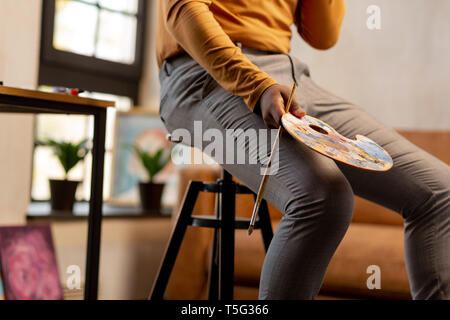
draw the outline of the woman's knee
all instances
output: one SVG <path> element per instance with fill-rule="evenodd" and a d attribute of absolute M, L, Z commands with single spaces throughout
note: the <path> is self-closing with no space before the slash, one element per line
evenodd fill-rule
<path fill-rule="evenodd" d="M 433 189 L 423 186 L 418 188 L 410 195 L 414 196 L 408 201 L 404 205 L 401 212 L 406 221 L 412 221 L 417 219 L 421 220 L 423 217 L 439 219 L 444 221 L 449 218 L 450 212 L 450 186 Z"/>
<path fill-rule="evenodd" d="M 337 224 L 347 228 L 351 221 L 353 213 L 353 209 L 354 195 L 350 184 L 342 173 L 339 171 L 326 174 L 322 173 L 310 179 L 304 184 L 305 195 L 299 196 L 294 194 L 290 202 L 286 205 L 285 210 L 286 216 L 296 219 L 314 219 L 326 226 L 332 223 L 335 228 Z"/>

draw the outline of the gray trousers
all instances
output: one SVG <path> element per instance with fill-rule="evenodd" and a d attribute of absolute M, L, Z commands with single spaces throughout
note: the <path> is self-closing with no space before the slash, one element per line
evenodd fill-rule
<path fill-rule="evenodd" d="M 392 129 L 380 123 L 362 109 L 322 89 L 311 80 L 307 66 L 293 57 L 293 69 L 288 56 L 244 49 L 245 53 L 252 62 L 280 83 L 292 87 L 294 76 L 299 84 L 296 94 L 300 104 L 309 115 L 325 121 L 346 137 L 353 138 L 357 134 L 365 135 L 379 144 L 389 152 L 394 161 L 394 167 L 386 173 L 366 171 L 340 164 L 309 149 L 285 133 L 282 137 L 279 148 L 279 168 L 277 173 L 269 177 L 265 198 L 281 211 L 283 215 L 266 256 L 260 280 L 259 299 L 313 299 L 318 293 L 330 260 L 346 231 L 352 218 L 354 194 L 396 211 L 404 217 L 406 263 L 413 299 L 450 299 L 450 173 L 449 166 L 415 146 Z M 187 55 L 165 60 L 160 72 L 161 96 L 160 115 L 170 133 L 179 127 L 194 133 L 193 121 L 201 121 L 203 129 L 216 129 L 223 132 L 227 129 L 267 129 L 261 117 L 248 109 L 242 98 L 233 95 L 218 85 L 206 71 Z M 256 192 L 261 179 L 261 164 L 232 164 L 223 164 L 224 168 Z M 244 144 L 236 146 L 250 153 L 248 146 Z"/>

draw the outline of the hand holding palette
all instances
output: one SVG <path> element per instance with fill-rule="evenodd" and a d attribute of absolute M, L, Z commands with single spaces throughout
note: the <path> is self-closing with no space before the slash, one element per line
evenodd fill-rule
<path fill-rule="evenodd" d="M 307 115 L 301 118 L 297 118 L 290 113 L 285 113 L 281 120 L 284 128 L 297 140 L 303 143 L 312 149 L 324 155 L 333 159 L 352 166 L 367 170 L 376 171 L 388 171 L 393 165 L 392 159 L 386 151 L 372 140 L 362 135 L 357 135 L 355 140 L 349 139 L 341 135 L 329 125 L 322 121 L 313 117 Z"/>

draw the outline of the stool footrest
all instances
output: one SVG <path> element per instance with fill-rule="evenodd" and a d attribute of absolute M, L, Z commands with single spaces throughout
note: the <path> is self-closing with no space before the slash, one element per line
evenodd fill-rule
<path fill-rule="evenodd" d="M 222 224 L 222 220 L 213 215 L 192 215 L 189 221 L 189 225 L 196 227 L 221 228 Z M 236 229 L 241 229 L 245 230 L 248 229 L 250 223 L 250 219 L 240 218 L 236 218 L 234 224 Z M 260 229 L 260 224 L 258 219 L 255 223 L 254 229 Z"/>
<path fill-rule="evenodd" d="M 214 182 L 190 181 L 185 193 L 177 220 L 173 230 L 151 294 L 151 299 L 163 299 L 166 288 L 188 226 L 214 228 L 208 283 L 208 297 L 209 301 L 222 300 L 229 301 L 233 299 L 235 240 L 235 229 L 247 230 L 250 225 L 250 219 L 236 217 L 236 194 L 249 194 L 256 198 L 256 194 L 244 185 L 236 183 L 230 173 L 223 169 L 222 178 Z M 262 200 L 260 209 L 259 217 L 253 228 L 261 230 L 262 238 L 266 253 L 268 249 L 273 236 L 272 226 L 266 201 Z M 195 205 L 201 191 L 216 194 L 216 207 L 213 215 L 193 215 Z"/>
<path fill-rule="evenodd" d="M 222 181 L 218 180 L 220 181 L 207 183 L 201 182 L 202 186 L 200 189 L 202 192 L 217 193 L 221 193 Z M 243 185 L 235 183 L 235 188 L 236 186 L 235 193 L 238 194 L 255 194 L 249 188 Z"/>

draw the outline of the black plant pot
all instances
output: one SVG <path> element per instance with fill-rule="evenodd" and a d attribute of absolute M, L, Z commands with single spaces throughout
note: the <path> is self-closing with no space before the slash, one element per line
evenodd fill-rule
<path fill-rule="evenodd" d="M 58 211 L 73 212 L 73 207 L 75 200 L 75 195 L 76 191 L 79 181 L 59 180 L 49 180 L 50 185 L 51 199 L 51 206 L 52 210 Z"/>
<path fill-rule="evenodd" d="M 154 183 L 147 183 L 139 182 L 139 186 L 141 205 L 142 208 L 145 213 L 150 214 L 159 215 L 161 206 L 161 200 L 164 184 Z"/>

